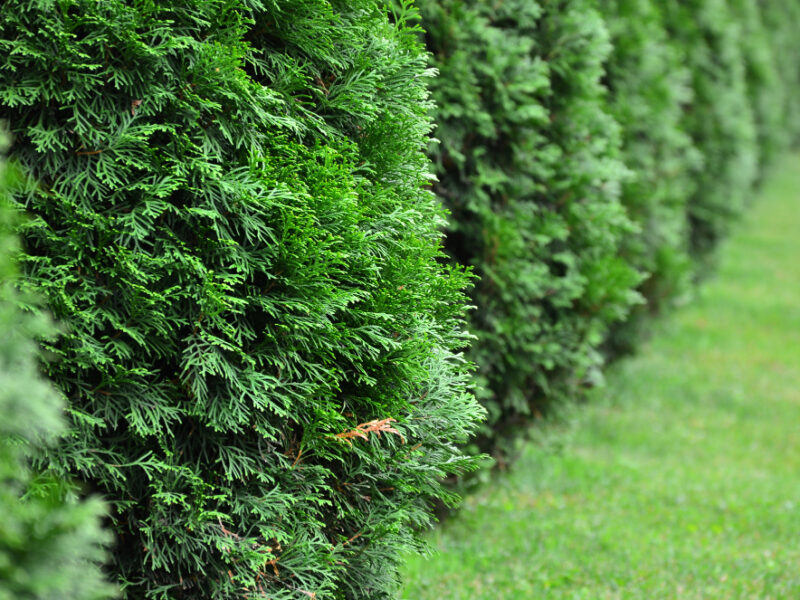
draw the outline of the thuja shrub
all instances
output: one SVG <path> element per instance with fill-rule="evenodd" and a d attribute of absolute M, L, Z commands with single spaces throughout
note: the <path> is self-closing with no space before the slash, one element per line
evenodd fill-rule
<path fill-rule="evenodd" d="M 470 366 L 459 353 L 464 344 L 465 272 L 444 265 L 440 239 L 443 211 L 426 186 L 432 176 L 424 152 L 429 131 L 426 60 L 408 5 L 390 14 L 378 0 L 192 1 L 13 1 L 5 3 L 0 21 L 0 116 L 8 118 L 17 137 L 11 152 L 32 176 L 14 195 L 32 216 L 23 228 L 25 273 L 68 330 L 45 347 L 56 357 L 45 369 L 69 403 L 70 435 L 41 462 L 55 474 L 74 477 L 108 498 L 117 543 L 110 568 L 128 599 L 390 598 L 399 552 L 418 547 L 414 532 L 429 521 L 429 500 L 448 496 L 438 480 L 473 464 L 457 450 L 482 412 L 469 390 Z"/>
<path fill-rule="evenodd" d="M 606 64 L 606 83 L 609 88 L 610 110 L 621 126 L 623 159 L 633 175 L 622 183 L 622 201 L 630 217 L 638 226 L 638 231 L 624 237 L 621 252 L 645 277 L 638 288 L 647 302 L 636 307 L 625 321 L 614 327 L 608 349 L 617 352 L 631 350 L 647 329 L 653 314 L 686 295 L 690 288 L 692 267 L 688 242 L 687 201 L 695 189 L 693 175 L 702 167 L 702 157 L 683 126 L 684 108 L 692 99 L 690 72 L 683 64 L 683 58 L 668 38 L 657 3 L 647 0 L 609 0 L 599 4 L 609 29 L 613 50 Z"/>
<path fill-rule="evenodd" d="M 607 30 L 592 3 L 584 0 L 484 2 L 476 0 L 419 1 L 428 48 L 441 77 L 433 82 L 438 143 L 430 148 L 439 176 L 434 189 L 452 212 L 446 246 L 453 260 L 472 266 L 480 277 L 471 297 L 476 306 L 470 326 L 477 339 L 470 358 L 478 365 L 478 382 L 489 419 L 478 441 L 481 447 L 502 456 L 520 430 L 546 408 L 579 394 L 581 388 L 595 379 L 602 359 L 597 351 L 610 323 L 622 317 L 637 298 L 638 273 L 619 255 L 623 237 L 635 230 L 620 202 L 620 185 L 629 174 L 620 161 L 620 131 L 606 105 L 603 63 L 611 51 Z"/>
<path fill-rule="evenodd" d="M 21 305 L 28 304 L 14 289 L 17 272 L 13 258 L 18 252 L 18 241 L 12 230 L 20 216 L 9 207 L 7 192 L 10 176 L 0 156 L 0 416 L 0 578 L 0 600 L 42 599 L 97 600 L 113 597 L 113 589 L 103 578 L 98 564 L 105 558 L 104 544 L 108 542 L 108 534 L 100 530 L 100 519 L 105 509 L 95 498 L 81 503 L 64 499 L 65 488 L 57 479 L 32 471 L 29 459 L 54 440 L 64 429 L 61 399 L 51 385 L 42 378 L 38 370 L 35 336 L 50 335 L 53 327 L 42 314 L 22 312 Z"/>
<path fill-rule="evenodd" d="M 670 2 L 661 5 L 668 31 L 675 44 L 682 50 L 684 63 L 691 69 L 693 97 L 685 107 L 685 122 L 688 131 L 703 156 L 703 165 L 694 174 L 697 186 L 688 203 L 691 227 L 690 236 L 693 256 L 700 261 L 699 270 L 703 271 L 713 248 L 741 213 L 750 197 L 756 177 L 759 156 L 754 114 L 748 93 L 743 48 L 742 26 L 726 0 L 690 0 L 682 3 Z"/>

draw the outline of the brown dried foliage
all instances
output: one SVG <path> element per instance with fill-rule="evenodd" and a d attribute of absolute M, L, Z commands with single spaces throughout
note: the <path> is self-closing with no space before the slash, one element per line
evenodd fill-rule
<path fill-rule="evenodd" d="M 381 432 L 394 434 L 400 437 L 402 443 L 405 443 L 405 439 L 399 431 L 390 424 L 397 421 L 392 418 L 385 418 L 387 419 L 374 420 L 357 425 L 354 429 L 340 433 L 334 435 L 336 438 L 343 439 L 352 445 L 352 439 L 357 438 L 368 440 L 370 432 L 380 436 Z"/>

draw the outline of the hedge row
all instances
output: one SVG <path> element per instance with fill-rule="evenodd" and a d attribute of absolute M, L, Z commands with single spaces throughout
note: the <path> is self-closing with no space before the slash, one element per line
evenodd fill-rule
<path fill-rule="evenodd" d="M 648 0 L 512 0 L 490 3 L 477 0 L 420 0 L 426 42 L 441 76 L 433 82 L 438 141 L 430 151 L 438 172 L 435 190 L 452 212 L 446 246 L 455 262 L 472 265 L 479 279 L 471 295 L 476 307 L 470 326 L 477 339 L 470 356 L 478 366 L 481 399 L 489 411 L 477 445 L 503 461 L 520 433 L 545 410 L 580 395 L 582 389 L 599 381 L 604 358 L 635 347 L 655 313 L 687 296 L 693 280 L 707 271 L 713 248 L 744 208 L 765 165 L 788 141 L 785 131 L 797 132 L 797 42 L 791 3 L 760 3 L 755 0 L 697 0 L 665 3 Z"/>
<path fill-rule="evenodd" d="M 728 0 L 691 0 L 683 3 L 668 3 L 664 7 L 666 25 L 671 37 L 676 41 L 691 72 L 693 96 L 686 108 L 685 126 L 703 156 L 702 168 L 695 174 L 696 188 L 689 200 L 688 211 L 691 228 L 690 247 L 696 258 L 703 259 L 727 231 L 731 223 L 744 209 L 756 179 L 759 151 L 757 144 L 754 110 L 747 93 L 743 38 L 741 26 Z"/>
<path fill-rule="evenodd" d="M 420 2 L 427 43 L 441 76 L 432 85 L 436 104 L 437 138 L 442 141 L 431 149 L 439 177 L 434 189 L 452 212 L 446 247 L 456 262 L 473 266 L 480 278 L 471 297 L 477 308 L 470 323 L 477 338 L 471 357 L 478 366 L 480 396 L 489 416 L 478 442 L 482 450 L 501 450 L 519 427 L 550 404 L 574 397 L 577 389 L 596 379 L 601 361 L 598 349 L 610 321 L 621 319 L 638 298 L 633 289 L 641 278 L 620 253 L 621 241 L 635 230 L 620 200 L 621 184 L 630 176 L 621 159 L 621 131 L 608 108 L 603 66 L 612 49 L 602 18 L 590 0 L 543 2 L 520 0 L 492 3 L 475 0 L 424 0 Z"/>
<path fill-rule="evenodd" d="M 800 15 L 794 0 L 693 0 L 670 4 L 651 0 L 418 0 L 418 9 L 408 0 L 8 0 L 0 13 L 0 115 L 14 135 L 10 156 L 25 175 L 12 190 L 13 202 L 30 215 L 20 226 L 25 287 L 43 296 L 64 332 L 41 342 L 48 358 L 41 366 L 66 401 L 69 429 L 56 446 L 33 451 L 32 464 L 53 507 L 77 514 L 70 553 L 88 562 L 102 557 L 94 502 L 63 505 L 60 498 L 99 494 L 107 499 L 115 542 L 107 570 L 126 599 L 376 599 L 393 597 L 400 553 L 421 548 L 415 532 L 430 523 L 433 499 L 454 500 L 440 479 L 476 467 L 475 447 L 503 458 L 532 420 L 601 380 L 604 353 L 633 346 L 652 313 L 679 300 L 711 261 L 711 250 L 744 208 L 763 169 L 800 131 L 800 62 L 793 25 Z M 31 478 L 14 448 L 11 502 L 35 515 L 37 499 L 18 500 Z M 83 598 L 107 594 L 88 566 Z M 37 564 L 58 573 L 59 559 L 43 544 Z M 6 563 L 23 575 L 35 568 L 15 557 Z M 475 446 L 461 449 L 487 412 Z M 428 146 L 434 119 L 439 142 Z"/>

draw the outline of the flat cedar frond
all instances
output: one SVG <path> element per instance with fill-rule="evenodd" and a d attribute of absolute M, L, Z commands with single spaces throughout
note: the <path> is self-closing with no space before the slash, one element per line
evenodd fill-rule
<path fill-rule="evenodd" d="M 499 3 L 480 0 L 418 0 L 433 65 L 443 74 L 432 83 L 434 97 L 442 107 L 437 119 L 439 144 L 431 146 L 438 179 L 434 187 L 452 213 L 447 248 L 456 263 L 473 265 L 480 278 L 473 290 L 472 330 L 479 340 L 468 357 L 479 366 L 490 422 L 482 429 L 478 446 L 499 455 L 514 447 L 514 438 L 534 421 L 535 412 L 576 397 L 603 361 L 598 349 L 609 324 L 623 317 L 638 298 L 634 290 L 641 277 L 619 251 L 633 227 L 619 197 L 619 186 L 628 174 L 619 158 L 620 130 L 609 110 L 603 79 L 611 48 L 598 3 L 592 0 L 507 0 Z"/>
<path fill-rule="evenodd" d="M 368 433 L 374 433 L 380 437 L 381 432 L 394 434 L 400 437 L 402 443 L 405 443 L 405 439 L 399 431 L 389 424 L 395 421 L 392 417 L 379 420 L 374 420 L 357 425 L 355 429 L 336 434 L 334 437 L 345 440 L 350 444 L 352 439 L 357 438 L 368 440 Z"/>
<path fill-rule="evenodd" d="M 487 449 L 511 445 L 515 432 L 554 403 L 572 399 L 599 376 L 607 332 L 639 299 L 639 285 L 664 286 L 679 278 L 688 243 L 697 255 L 726 231 L 747 198 L 756 163 L 754 143 L 774 138 L 754 125 L 797 131 L 798 0 L 608 0 L 269 0 L 62 0 L 5 0 L 0 7 L 0 115 L 14 140 L 8 154 L 19 172 L 8 201 L 30 217 L 19 222 L 21 285 L 34 289 L 60 324 L 60 337 L 40 342 L 49 357 L 40 368 L 66 400 L 67 433 L 35 455 L 33 466 L 104 496 L 116 547 L 105 562 L 92 527 L 61 545 L 103 563 L 129 600 L 242 600 L 250 595 L 275 600 L 384 600 L 394 596 L 401 554 L 418 548 L 417 531 L 432 520 L 431 500 L 454 502 L 441 477 L 465 473 L 480 463 L 460 451 L 487 412 L 493 416 L 478 444 Z M 383 433 L 416 442 L 399 453 L 365 441 Z M 771 118 L 768 96 L 782 78 L 790 87 Z M 376 419 L 335 434 L 355 414 L 396 416 Z M 486 411 L 474 398 L 473 364 L 478 364 Z M 44 551 L 31 559 L 57 575 L 58 561 Z M 637 27 L 646 25 L 632 45 L 613 52 Z M 666 37 L 687 48 L 659 54 Z M 30 409 L 48 393 L 31 386 Z M 434 100 L 442 104 L 432 146 Z M 630 15 L 628 24 L 606 25 L 617 13 Z M 442 233 L 449 213 L 453 220 L 445 248 Z M 28 412 L 2 408 L 12 422 Z M 474 265 L 476 285 L 458 263 Z M 87 567 L 86 587 L 99 583 Z"/>

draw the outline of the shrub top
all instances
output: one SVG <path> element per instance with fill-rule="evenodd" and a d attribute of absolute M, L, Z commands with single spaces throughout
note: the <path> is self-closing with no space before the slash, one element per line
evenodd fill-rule
<path fill-rule="evenodd" d="M 53 327 L 41 312 L 23 312 L 22 305 L 32 303 L 15 289 L 18 277 L 15 258 L 19 251 L 18 238 L 12 231 L 21 218 L 9 205 L 8 188 L 16 177 L 15 169 L 8 169 L 4 157 L 0 154 L 0 416 L 0 516 L 0 600 L 16 600 L 24 598 L 62 598 L 66 600 L 104 600 L 114 596 L 114 589 L 105 581 L 99 563 L 106 557 L 103 547 L 111 537 L 100 529 L 100 518 L 106 510 L 95 498 L 83 503 L 65 499 L 63 482 L 37 473 L 30 468 L 30 458 L 52 442 L 65 428 L 59 395 L 38 371 L 35 336 L 52 335 Z M 4 124 L 0 123 L 0 152 L 4 152 L 7 146 Z"/>

